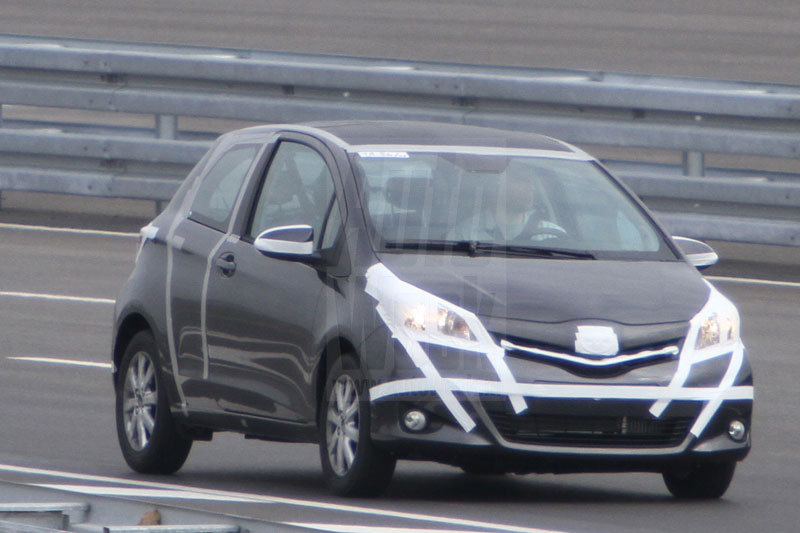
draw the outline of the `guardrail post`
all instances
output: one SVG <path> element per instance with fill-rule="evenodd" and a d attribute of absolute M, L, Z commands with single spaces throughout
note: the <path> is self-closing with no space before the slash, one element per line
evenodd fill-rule
<path fill-rule="evenodd" d="M 156 127 L 158 138 L 167 139 L 175 139 L 177 130 L 177 117 L 174 115 L 156 115 Z"/>
<path fill-rule="evenodd" d="M 174 115 L 164 115 L 160 114 L 156 116 L 156 126 L 158 138 L 165 139 L 175 139 L 177 131 L 177 117 Z M 160 201 L 155 201 L 155 214 L 156 216 L 162 212 L 164 207 L 164 202 Z"/>
<path fill-rule="evenodd" d="M 704 154 L 703 152 L 687 151 L 683 153 L 683 169 L 684 175 L 694 177 L 701 177 L 705 175 Z"/>

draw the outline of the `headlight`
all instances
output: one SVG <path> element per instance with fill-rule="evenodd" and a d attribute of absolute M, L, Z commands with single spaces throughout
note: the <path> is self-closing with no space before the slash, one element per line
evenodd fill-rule
<path fill-rule="evenodd" d="M 399 279 L 379 262 L 367 272 L 367 292 L 379 302 L 377 309 L 384 321 L 395 334 L 401 334 L 407 338 L 416 342 L 448 346 L 469 351 L 484 352 L 495 344 L 478 317 L 473 313 L 422 289 Z"/>
<path fill-rule="evenodd" d="M 467 323 L 466 319 L 456 311 L 441 304 L 434 305 L 422 303 L 409 305 L 403 314 L 404 318 L 403 325 L 413 334 L 418 337 L 442 335 L 473 342 L 477 340 L 475 335 Z"/>
<path fill-rule="evenodd" d="M 697 332 L 694 344 L 695 350 L 703 350 L 708 348 L 732 345 L 740 341 L 740 320 L 738 311 L 733 303 L 712 287 L 708 302 L 692 321 L 692 325 L 697 324 Z"/>
<path fill-rule="evenodd" d="M 462 338 L 468 340 L 475 341 L 476 338 L 464 319 L 459 314 L 439 306 L 438 313 L 438 319 L 437 323 L 439 332 L 446 335 Z"/>
<path fill-rule="evenodd" d="M 700 327 L 695 345 L 696 350 L 702 349 L 719 344 L 725 344 L 733 342 L 738 339 L 739 335 L 738 330 L 738 317 L 728 316 L 721 316 L 714 314 L 704 320 Z"/>

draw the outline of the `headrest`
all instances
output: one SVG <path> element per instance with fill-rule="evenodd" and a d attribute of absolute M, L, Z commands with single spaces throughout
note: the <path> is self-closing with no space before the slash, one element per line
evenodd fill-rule
<path fill-rule="evenodd" d="M 387 201 L 393 206 L 398 208 L 418 210 L 422 209 L 431 180 L 426 177 L 391 177 L 387 182 L 385 186 L 385 196 Z"/>

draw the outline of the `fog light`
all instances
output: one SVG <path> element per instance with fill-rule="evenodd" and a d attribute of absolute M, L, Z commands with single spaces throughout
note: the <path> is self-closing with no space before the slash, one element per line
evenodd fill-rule
<path fill-rule="evenodd" d="M 414 432 L 418 432 L 424 430 L 427 426 L 428 422 L 427 417 L 422 411 L 416 410 L 410 410 L 405 413 L 403 421 L 407 429 Z"/>
<path fill-rule="evenodd" d="M 742 421 L 738 420 L 734 420 L 729 424 L 728 434 L 731 439 L 737 442 L 741 442 L 745 440 L 747 434 L 747 430 L 745 425 Z"/>

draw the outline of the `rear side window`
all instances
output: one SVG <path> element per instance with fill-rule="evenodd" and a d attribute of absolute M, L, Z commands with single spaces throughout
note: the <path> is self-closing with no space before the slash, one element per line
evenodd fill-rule
<path fill-rule="evenodd" d="M 243 182 L 258 151 L 258 145 L 246 145 L 233 148 L 223 155 L 205 175 L 192 205 L 189 218 L 220 231 L 225 232 L 231 217 L 235 203 Z"/>

